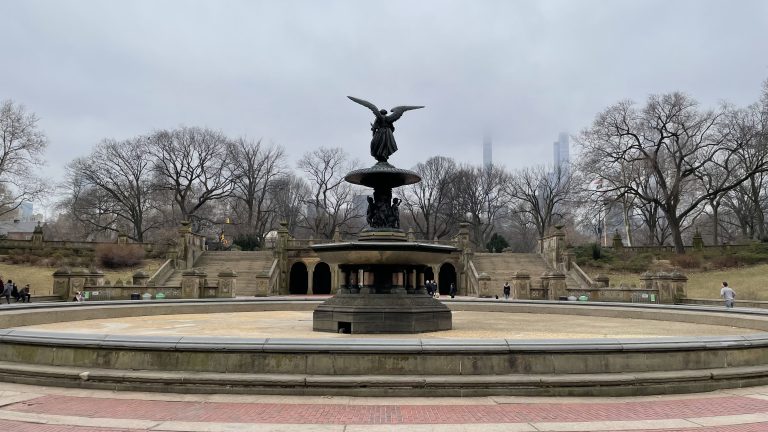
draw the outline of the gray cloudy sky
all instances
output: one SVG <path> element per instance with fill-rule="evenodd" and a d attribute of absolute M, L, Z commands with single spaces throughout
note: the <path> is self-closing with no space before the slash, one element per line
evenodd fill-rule
<path fill-rule="evenodd" d="M 400 149 L 390 161 L 405 168 L 439 153 L 467 163 L 482 163 L 482 130 L 493 129 L 494 161 L 511 168 L 537 163 L 551 163 L 552 143 L 560 130 L 574 133 L 588 125 L 598 111 L 623 98 L 642 100 L 650 93 L 684 90 L 710 106 L 724 99 L 740 105 L 756 101 L 762 81 L 768 77 L 768 1 L 292 1 L 0 1 L 0 99 L 12 98 L 40 115 L 40 125 L 50 138 L 48 175 L 60 180 L 65 162 L 84 154 L 103 137 L 124 138 L 161 128 L 192 124 L 220 129 L 230 135 L 262 138 L 283 145 L 294 162 L 305 151 L 321 146 L 341 146 L 366 164 L 374 162 L 368 154 L 370 112 L 344 98 L 353 94 L 388 109 L 399 104 L 424 104 L 428 109 L 407 113 L 398 123 L 397 137 Z"/>

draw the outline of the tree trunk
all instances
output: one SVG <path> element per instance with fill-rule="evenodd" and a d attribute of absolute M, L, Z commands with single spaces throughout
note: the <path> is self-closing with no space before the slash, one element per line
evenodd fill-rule
<path fill-rule="evenodd" d="M 633 245 L 632 232 L 630 224 L 630 214 L 629 216 L 630 207 L 626 203 L 622 202 L 623 210 L 623 215 L 625 232 L 627 240 L 627 246 L 631 247 Z"/>
<path fill-rule="evenodd" d="M 685 254 L 685 250 L 683 242 L 682 237 L 680 222 L 677 216 L 671 214 L 667 214 L 668 222 L 672 237 L 675 250 L 677 254 Z"/>
<path fill-rule="evenodd" d="M 719 245 L 719 210 L 720 202 L 716 203 L 711 203 L 713 211 L 713 245 Z"/>

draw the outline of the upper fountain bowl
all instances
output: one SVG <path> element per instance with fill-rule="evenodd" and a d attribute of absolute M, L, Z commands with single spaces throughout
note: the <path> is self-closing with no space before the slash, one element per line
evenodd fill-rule
<path fill-rule="evenodd" d="M 394 188 L 406 185 L 417 183 L 421 181 L 421 177 L 413 171 L 397 168 L 386 162 L 379 162 L 371 167 L 351 171 L 345 176 L 345 180 L 350 183 L 357 184 L 373 188 Z"/>

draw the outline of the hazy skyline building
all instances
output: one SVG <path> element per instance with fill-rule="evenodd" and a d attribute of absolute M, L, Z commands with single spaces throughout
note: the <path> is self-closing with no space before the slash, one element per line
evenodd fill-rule
<path fill-rule="evenodd" d="M 488 167 L 492 165 L 492 140 L 489 134 L 484 134 L 483 141 L 483 166 Z"/>
<path fill-rule="evenodd" d="M 558 138 L 558 140 L 553 143 L 554 164 L 555 168 L 564 164 L 568 164 L 570 160 L 569 137 L 568 132 L 560 132 Z"/>

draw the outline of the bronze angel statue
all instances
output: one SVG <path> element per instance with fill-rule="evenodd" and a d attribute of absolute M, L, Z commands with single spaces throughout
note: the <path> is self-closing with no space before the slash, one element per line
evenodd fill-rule
<path fill-rule="evenodd" d="M 348 96 L 349 99 L 370 109 L 377 118 L 371 125 L 372 137 L 370 148 L 371 155 L 379 162 L 386 162 L 393 153 L 397 151 L 397 147 L 393 133 L 395 129 L 393 123 L 399 119 L 405 111 L 423 108 L 425 106 L 399 106 L 392 108 L 389 116 L 385 109 L 380 110 L 373 104 L 364 100 L 350 96 Z"/>

